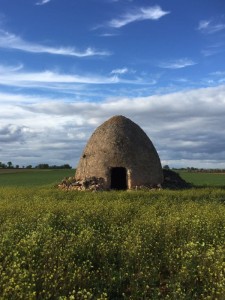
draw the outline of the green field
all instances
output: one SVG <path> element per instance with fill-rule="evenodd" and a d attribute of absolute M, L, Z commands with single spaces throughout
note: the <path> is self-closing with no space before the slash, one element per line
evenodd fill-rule
<path fill-rule="evenodd" d="M 195 185 L 196 186 L 225 186 L 225 174 L 223 173 L 206 173 L 200 172 L 202 173 L 191 172 L 179 171 L 179 173 L 183 179 L 187 180 L 186 181 L 191 183 Z"/>
<path fill-rule="evenodd" d="M 60 182 L 64 177 L 74 176 L 76 170 L 72 169 L 48 169 L 44 170 L 36 169 L 0 169 L 0 186 L 21 186 L 25 187 L 25 186 L 29 187 L 36 186 L 50 186 Z M 205 187 L 203 186 L 210 187 L 225 187 L 225 173 L 220 174 L 210 173 L 199 173 L 182 171 L 178 171 L 182 178 L 191 183 L 195 186 L 199 187 L 200 186 Z"/>
<path fill-rule="evenodd" d="M 71 169 L 46 169 L 42 170 L 38 169 L 0 169 L 0 186 L 17 186 L 21 187 L 21 186 L 25 187 L 54 185 L 55 184 L 60 182 L 64 177 L 73 176 L 74 176 L 75 172 L 75 170 Z"/>
<path fill-rule="evenodd" d="M 74 174 L 74 170 L 57 170 L 43 171 L 31 170 L 27 172 L 6 174 L 0 174 L 0 299 L 139 299 L 183 299 L 191 300 L 216 299 L 221 300 L 225 299 L 225 189 L 215 187 L 197 188 L 181 191 L 162 190 L 158 191 L 102 192 L 67 192 L 55 189 L 54 185 L 65 176 Z"/>

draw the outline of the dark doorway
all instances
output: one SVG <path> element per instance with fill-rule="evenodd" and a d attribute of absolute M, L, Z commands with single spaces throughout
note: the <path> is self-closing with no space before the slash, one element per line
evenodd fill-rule
<path fill-rule="evenodd" d="M 116 167 L 111 169 L 111 189 L 122 190 L 126 190 L 127 188 L 127 175 L 126 168 L 120 167 Z"/>

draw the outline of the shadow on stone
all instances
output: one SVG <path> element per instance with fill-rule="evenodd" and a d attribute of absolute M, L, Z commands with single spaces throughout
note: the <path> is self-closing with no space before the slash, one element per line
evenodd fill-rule
<path fill-rule="evenodd" d="M 188 189 L 193 187 L 193 185 L 192 184 L 187 182 L 183 179 L 180 176 L 177 172 L 171 170 L 163 169 L 163 172 L 164 180 L 162 184 L 162 188 L 165 189 L 171 189 L 175 190 L 182 189 Z"/>

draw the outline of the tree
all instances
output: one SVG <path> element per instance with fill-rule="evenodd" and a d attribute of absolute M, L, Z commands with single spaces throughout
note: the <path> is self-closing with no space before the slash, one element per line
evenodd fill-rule
<path fill-rule="evenodd" d="M 12 168 L 13 166 L 12 162 L 10 160 L 8 163 L 7 161 L 8 168 Z"/>
<path fill-rule="evenodd" d="M 169 165 L 165 165 L 164 164 L 163 169 L 168 170 L 170 169 Z"/>
<path fill-rule="evenodd" d="M 64 164 L 62 167 L 66 169 L 72 169 L 72 167 L 68 164 Z"/>
<path fill-rule="evenodd" d="M 48 169 L 49 167 L 49 165 L 45 163 L 41 164 L 40 164 L 36 166 L 36 168 L 43 169 Z"/>

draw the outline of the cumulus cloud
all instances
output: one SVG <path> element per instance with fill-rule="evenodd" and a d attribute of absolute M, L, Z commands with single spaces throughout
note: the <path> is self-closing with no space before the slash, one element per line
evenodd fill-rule
<path fill-rule="evenodd" d="M 18 141 L 19 141 L 22 143 L 23 143 L 26 135 L 29 131 L 29 129 L 28 128 L 24 126 L 20 126 L 12 124 L 8 124 L 7 126 L 0 127 L 0 142 L 3 143 L 7 142 L 8 143 L 14 143 Z"/>
<path fill-rule="evenodd" d="M 103 122 L 113 115 L 121 114 L 130 118 L 144 129 L 155 145 L 163 163 L 172 166 L 225 167 L 225 150 L 224 146 L 225 134 L 220 125 L 224 123 L 225 105 L 225 84 L 217 87 L 183 91 L 162 95 L 154 95 L 146 97 L 127 97 L 109 98 L 101 102 L 75 101 L 70 100 L 56 101 L 44 99 L 41 103 L 33 98 L 33 102 L 18 103 L 1 101 L 1 114 L 5 116 L 0 122 L 0 130 L 2 153 L 5 161 L 13 161 L 13 157 L 17 158 L 17 162 L 35 163 L 45 162 L 58 163 L 68 162 L 75 167 L 83 148 L 94 129 Z"/>
<path fill-rule="evenodd" d="M 107 51 L 103 50 L 104 51 L 94 49 L 94 48 L 89 47 L 84 50 L 85 51 L 80 51 L 76 49 L 73 47 L 64 47 L 60 46 L 56 47 L 52 47 L 40 44 L 33 43 L 25 40 L 19 36 L 3 30 L 0 30 L 0 48 L 18 50 L 26 52 L 35 53 L 44 53 L 54 55 L 70 56 L 82 58 L 84 57 L 97 56 L 106 56 L 111 55 L 111 53 Z"/>
<path fill-rule="evenodd" d="M 159 67 L 169 69 L 178 69 L 185 68 L 191 66 L 198 64 L 197 63 L 190 59 L 186 58 L 180 58 L 182 59 L 171 60 L 173 61 L 161 62 L 159 65 Z"/>
<path fill-rule="evenodd" d="M 148 20 L 157 20 L 166 15 L 170 13 L 170 12 L 161 10 L 161 7 L 156 5 L 156 6 L 136 8 L 127 12 L 123 15 L 118 18 L 113 19 L 107 23 L 108 26 L 114 28 L 120 28 L 133 22 Z"/>

